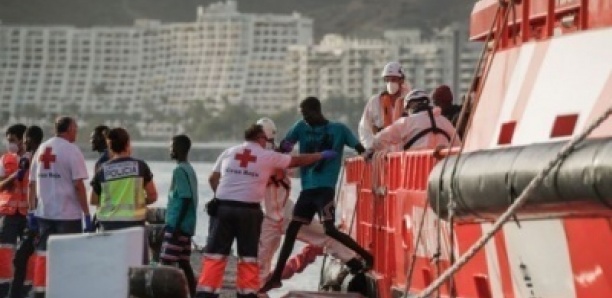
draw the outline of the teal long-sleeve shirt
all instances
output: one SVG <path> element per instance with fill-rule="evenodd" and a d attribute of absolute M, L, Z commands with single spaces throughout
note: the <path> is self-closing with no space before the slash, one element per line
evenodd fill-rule
<path fill-rule="evenodd" d="M 328 121 L 325 125 L 311 126 L 303 120 L 297 122 L 291 127 L 284 139 L 294 143 L 299 142 L 299 153 L 313 153 L 331 149 L 335 150 L 338 154 L 335 158 L 328 160 L 323 160 L 309 166 L 301 167 L 300 169 L 302 190 L 324 187 L 328 187 L 335 188 L 343 159 L 343 150 L 345 145 L 354 149 L 359 142 L 355 136 L 347 126 L 341 123 Z"/>

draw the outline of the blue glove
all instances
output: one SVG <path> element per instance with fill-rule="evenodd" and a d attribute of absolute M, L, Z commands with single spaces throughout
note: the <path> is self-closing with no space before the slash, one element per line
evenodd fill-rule
<path fill-rule="evenodd" d="M 17 172 L 16 179 L 20 181 L 22 181 L 25 175 L 26 171 L 22 169 L 19 169 Z"/>
<path fill-rule="evenodd" d="M 335 150 L 325 150 L 321 152 L 321 155 L 322 159 L 331 159 L 335 158 L 338 154 Z"/>
<path fill-rule="evenodd" d="M 27 226 L 28 230 L 33 231 L 38 231 L 38 220 L 33 211 L 30 211 L 26 216 L 27 222 Z"/>
<path fill-rule="evenodd" d="M 292 151 L 295 144 L 296 143 L 286 140 L 282 140 L 279 145 L 280 152 L 285 153 L 291 152 Z"/>
<path fill-rule="evenodd" d="M 92 220 L 91 216 L 89 214 L 84 216 L 84 227 L 85 225 L 83 232 L 86 233 L 90 233 L 95 232 L 95 229 Z"/>

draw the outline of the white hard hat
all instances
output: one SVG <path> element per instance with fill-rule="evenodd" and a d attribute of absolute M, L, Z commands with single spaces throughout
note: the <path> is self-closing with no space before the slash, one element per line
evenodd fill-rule
<path fill-rule="evenodd" d="M 382 78 L 389 76 L 399 77 L 404 78 L 404 72 L 401 66 L 398 62 L 389 62 L 391 63 L 386 64 L 383 69 L 381 75 Z"/>
<path fill-rule="evenodd" d="M 265 117 L 264 117 L 260 119 L 255 123 L 262 126 L 265 134 L 266 134 L 266 139 L 267 137 L 269 141 L 275 138 L 276 134 L 276 126 L 274 122 L 274 121 L 269 118 Z"/>
<path fill-rule="evenodd" d="M 425 100 L 429 101 L 430 99 L 429 94 L 426 92 L 420 89 L 414 89 L 406 95 L 404 103 L 405 104 L 405 108 L 407 108 L 409 103 L 418 100 Z"/>

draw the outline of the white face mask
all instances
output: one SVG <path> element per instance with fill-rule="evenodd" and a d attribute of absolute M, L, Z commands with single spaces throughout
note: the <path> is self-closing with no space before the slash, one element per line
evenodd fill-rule
<path fill-rule="evenodd" d="M 10 142 L 12 143 L 8 143 L 6 146 L 7 151 L 11 153 L 17 153 L 19 150 L 18 144 Z"/>
<path fill-rule="evenodd" d="M 398 92 L 400 88 L 400 84 L 396 82 L 387 82 L 386 87 L 388 93 L 392 95 L 396 94 Z"/>

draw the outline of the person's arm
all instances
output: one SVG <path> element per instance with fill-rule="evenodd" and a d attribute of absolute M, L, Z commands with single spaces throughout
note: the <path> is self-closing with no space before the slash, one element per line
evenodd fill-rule
<path fill-rule="evenodd" d="M 288 166 L 288 168 L 305 166 L 308 165 L 312 164 L 322 159 L 322 154 L 320 153 L 314 153 L 310 154 L 302 154 L 291 156 L 291 160 Z"/>
<path fill-rule="evenodd" d="M 156 186 L 153 180 L 153 174 L 148 166 L 149 165 L 142 161 L 138 161 L 139 167 L 141 167 L 141 172 L 143 176 L 144 188 L 146 196 L 145 201 L 147 205 L 151 204 L 157 201 L 158 196 Z"/>
<path fill-rule="evenodd" d="M 7 172 L 7 168 L 6 170 L 3 164 L 4 164 L 4 157 L 3 155 L 1 159 L 0 157 L 0 190 L 3 190 L 12 187 L 13 181 L 16 179 L 18 170 L 11 173 Z"/>
<path fill-rule="evenodd" d="M 150 180 L 145 186 L 146 200 L 146 204 L 148 205 L 153 203 L 157 201 L 158 196 L 155 184 L 153 180 Z"/>
<path fill-rule="evenodd" d="M 345 145 L 350 147 L 354 149 L 360 155 L 366 151 L 365 147 L 359 142 L 353 133 L 346 125 L 342 125 L 344 137 Z"/>
<path fill-rule="evenodd" d="M 373 131 L 375 126 L 373 122 L 372 115 L 372 106 L 375 98 L 371 98 L 367 103 L 364 109 L 362 116 L 358 125 L 358 131 L 359 139 L 361 143 L 366 148 L 371 148 L 372 146 L 374 134 L 377 132 Z"/>
<path fill-rule="evenodd" d="M 220 172 L 212 172 L 208 179 L 209 183 L 210 186 L 214 193 L 215 192 L 216 192 L 221 176 Z"/>
<path fill-rule="evenodd" d="M 96 192 L 92 191 L 90 197 L 90 205 L 97 206 L 99 206 L 99 196 Z"/>
<path fill-rule="evenodd" d="M 35 210 L 37 206 L 36 193 L 36 181 L 34 180 L 35 181 L 30 181 L 29 185 L 28 198 L 29 210 L 31 211 Z"/>
<path fill-rule="evenodd" d="M 74 181 L 74 185 L 76 193 L 77 199 L 80 205 L 84 215 L 87 216 L 90 214 L 89 211 L 89 206 L 87 200 L 87 195 L 83 179 L 79 179 Z"/>
<path fill-rule="evenodd" d="M 0 190 L 11 188 L 15 179 L 17 178 L 18 172 L 15 172 L 5 177 L 4 176 L 0 182 Z"/>
<path fill-rule="evenodd" d="M 377 150 L 384 149 L 401 142 L 401 133 L 400 133 L 402 125 L 401 121 L 397 121 L 392 124 L 379 132 L 374 138 L 372 149 Z"/>

